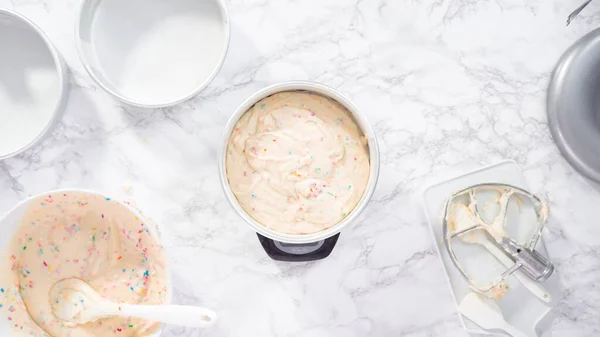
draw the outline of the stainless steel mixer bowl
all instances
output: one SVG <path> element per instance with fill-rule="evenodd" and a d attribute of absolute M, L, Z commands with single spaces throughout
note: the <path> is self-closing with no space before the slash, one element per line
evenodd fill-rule
<path fill-rule="evenodd" d="M 555 142 L 565 158 L 576 170 L 586 177 L 600 183 L 600 29 L 596 29 L 580 39 L 565 52 L 554 69 L 549 86 L 547 100 L 547 109 L 549 126 Z"/>
<path fill-rule="evenodd" d="M 290 81 L 270 86 L 259 91 L 243 102 L 230 119 L 223 134 L 219 157 L 219 169 L 221 182 L 226 195 L 230 203 L 240 216 L 258 233 L 263 236 L 276 241 L 293 244 L 303 244 L 321 241 L 336 235 L 346 226 L 355 221 L 367 206 L 375 190 L 379 174 L 379 151 L 374 131 L 364 116 L 354 104 L 345 96 L 333 88 L 318 83 L 307 81 Z M 310 234 L 292 234 L 280 233 L 263 225 L 250 216 L 242 207 L 233 193 L 227 177 L 226 166 L 226 149 L 232 132 L 240 117 L 244 114 L 255 104 L 262 99 L 276 93 L 287 91 L 307 91 L 317 93 L 330 98 L 336 101 L 348 109 L 357 124 L 368 139 L 368 143 L 370 166 L 369 178 L 366 189 L 358 204 L 350 214 L 337 224 L 322 231 Z"/>

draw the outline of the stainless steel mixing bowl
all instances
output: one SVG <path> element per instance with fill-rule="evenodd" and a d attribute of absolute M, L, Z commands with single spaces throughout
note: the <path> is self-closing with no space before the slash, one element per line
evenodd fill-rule
<path fill-rule="evenodd" d="M 549 126 L 553 137 L 559 149 L 570 164 L 580 173 L 590 179 L 600 183 L 600 29 L 596 29 L 580 39 L 566 51 L 559 61 L 552 75 L 548 91 L 547 102 L 547 109 Z"/>

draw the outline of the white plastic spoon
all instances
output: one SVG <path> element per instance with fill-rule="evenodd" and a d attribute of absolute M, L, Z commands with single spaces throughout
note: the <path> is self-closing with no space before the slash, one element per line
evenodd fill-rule
<path fill-rule="evenodd" d="M 483 297 L 475 293 L 468 293 L 459 305 L 459 311 L 466 317 L 481 327 L 488 330 L 493 329 L 500 329 L 515 337 L 531 337 L 520 331 L 505 321 L 501 311 L 494 301 Z"/>
<path fill-rule="evenodd" d="M 68 278 L 58 282 L 50 289 L 50 305 L 55 316 L 70 326 L 88 323 L 105 317 L 116 316 L 134 317 L 176 325 L 190 327 L 208 327 L 215 322 L 217 315 L 211 310 L 199 307 L 175 305 L 135 305 L 110 302 L 103 298 L 88 284 L 84 281 L 76 278 Z"/>

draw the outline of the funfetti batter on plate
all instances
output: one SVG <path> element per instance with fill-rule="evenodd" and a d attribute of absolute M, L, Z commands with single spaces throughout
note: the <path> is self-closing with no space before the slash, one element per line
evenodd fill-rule
<path fill-rule="evenodd" d="M 167 278 L 164 253 L 154 231 L 123 204 L 95 194 L 80 192 L 64 192 L 45 196 L 31 202 L 14 236 L 8 252 L 3 252 L 0 274 L 0 319 L 8 319 L 15 331 L 14 336 L 88 337 L 119 336 L 148 336 L 157 331 L 160 325 L 140 319 L 116 317 L 108 318 L 70 328 L 52 315 L 48 292 L 54 284 L 64 278 L 77 277 L 87 282 L 103 297 L 111 301 L 138 304 L 166 304 L 168 297 L 166 286 Z"/>
<path fill-rule="evenodd" d="M 290 91 L 275 94 L 259 101 L 240 118 L 233 131 L 227 147 L 226 164 L 227 175 L 232 191 L 243 208 L 248 214 L 263 225 L 281 233 L 302 234 L 318 232 L 339 223 L 356 207 L 366 188 L 370 171 L 366 139 L 346 109 L 338 103 L 321 95 L 306 92 Z"/>

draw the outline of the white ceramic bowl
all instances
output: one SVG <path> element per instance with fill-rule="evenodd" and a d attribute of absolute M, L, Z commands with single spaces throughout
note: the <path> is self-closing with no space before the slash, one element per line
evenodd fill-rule
<path fill-rule="evenodd" d="M 3 235 L 0 235 L 0 251 L 4 252 L 8 247 L 14 234 L 17 230 L 20 224 L 21 219 L 25 213 L 30 203 L 40 197 L 51 194 L 58 193 L 82 192 L 107 197 L 106 195 L 93 191 L 78 189 L 65 189 L 63 190 L 56 190 L 29 197 L 22 201 L 0 218 L 0 231 Z M 137 209 L 125 203 L 121 203 L 144 222 L 151 235 L 160 242 L 160 229 L 156 223 L 150 220 Z M 172 283 L 170 270 L 168 267 L 168 255 L 166 251 L 167 259 L 166 271 L 167 277 L 167 292 L 168 290 L 167 304 L 171 303 L 172 297 Z M 0 336 L 11 336 L 12 328 L 8 325 L 8 321 L 4 319 L 0 319 Z M 161 335 L 161 331 L 159 331 L 152 336 L 157 337 Z"/>
<path fill-rule="evenodd" d="M 118 99 L 131 105 L 148 108 L 156 108 L 174 105 L 191 98 L 205 88 L 216 75 L 225 58 L 229 42 L 230 31 L 228 14 L 223 0 L 83 0 L 76 28 L 76 42 L 80 58 L 87 72 L 100 87 Z"/>
<path fill-rule="evenodd" d="M 293 244 L 303 244 L 317 242 L 331 237 L 337 234 L 346 226 L 354 221 L 366 207 L 373 194 L 378 180 L 380 162 L 377 141 L 373 129 L 355 105 L 345 96 L 333 88 L 317 83 L 306 81 L 293 81 L 270 86 L 261 90 L 242 103 L 227 123 L 222 139 L 219 155 L 219 169 L 221 182 L 226 195 L 230 203 L 240 216 L 259 234 L 276 241 Z M 336 225 L 322 231 L 310 234 L 302 234 L 298 235 L 281 233 L 264 226 L 249 215 L 240 205 L 231 189 L 226 172 L 226 151 L 228 142 L 234 128 L 240 118 L 255 104 L 262 99 L 279 92 L 286 92 L 289 91 L 307 91 L 316 93 L 335 100 L 347 109 L 351 114 L 354 120 L 368 140 L 368 144 L 370 164 L 370 173 L 366 189 L 358 204 L 349 215 Z"/>
<path fill-rule="evenodd" d="M 32 146 L 42 139 L 53 127 L 64 107 L 67 92 L 66 67 L 55 48 L 43 32 L 33 22 L 19 14 L 6 10 L 0 9 L 0 160 L 19 154 Z"/>

